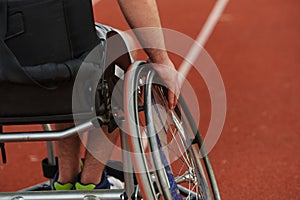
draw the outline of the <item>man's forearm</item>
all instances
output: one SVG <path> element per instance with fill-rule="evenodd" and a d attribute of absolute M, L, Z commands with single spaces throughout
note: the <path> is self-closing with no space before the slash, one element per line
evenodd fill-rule
<path fill-rule="evenodd" d="M 140 42 L 143 47 L 148 55 L 152 62 L 156 62 L 160 63 L 168 59 L 167 51 L 166 53 L 165 48 L 163 33 L 161 29 L 161 25 L 157 7 L 155 0 L 118 0 L 119 4 L 124 15 L 128 23 L 134 31 Z M 144 28 L 146 27 L 156 27 L 152 29 L 138 29 L 140 28 Z M 148 48 L 150 47 L 156 47 L 154 48 Z"/>
<path fill-rule="evenodd" d="M 119 4 L 124 15 L 128 23 L 131 27 L 135 33 L 145 51 L 148 55 L 151 62 L 156 63 L 152 65 L 155 70 L 164 81 L 168 89 L 168 96 L 169 108 L 174 109 L 176 105 L 177 101 L 177 97 L 180 91 L 178 83 L 177 73 L 174 65 L 168 56 L 167 52 L 165 48 L 163 32 L 161 29 L 161 25 L 157 7 L 156 0 L 118 0 Z M 146 27 L 153 27 L 147 29 Z"/>

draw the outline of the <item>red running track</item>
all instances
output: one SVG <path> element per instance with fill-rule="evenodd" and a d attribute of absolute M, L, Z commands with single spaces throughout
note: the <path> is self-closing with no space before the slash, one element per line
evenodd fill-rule
<path fill-rule="evenodd" d="M 227 94 L 227 115 L 225 125 L 221 137 L 210 155 L 223 199 L 238 200 L 296 200 L 300 199 L 300 91 L 299 67 L 300 59 L 300 1 L 292 0 L 245 0 L 241 1 L 231 0 L 228 5 L 220 21 L 206 45 L 206 49 L 217 65 L 223 78 Z M 40 159 L 45 157 L 45 145 L 41 143 L 14 144 L 7 144 L 8 165 L 0 165 L 0 191 L 14 191 L 44 181 L 41 174 Z M 164 0 L 158 2 L 163 26 L 172 29 L 179 31 L 193 38 L 197 36 L 213 5 L 213 1 L 202 1 L 194 0 L 180 1 Z M 99 3 L 95 8 L 97 21 L 125 30 L 128 28 L 115 1 L 105 1 Z M 201 102 L 201 131 L 205 133 L 209 120 L 210 103 L 205 85 L 193 75 L 189 75 L 189 79 L 199 91 L 199 98 Z M 174 62 L 179 65 L 181 60 L 173 55 Z"/>

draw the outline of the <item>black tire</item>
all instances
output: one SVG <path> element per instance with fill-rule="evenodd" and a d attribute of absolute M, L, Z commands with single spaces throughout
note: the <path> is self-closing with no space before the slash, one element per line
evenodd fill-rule
<path fill-rule="evenodd" d="M 152 84 L 155 72 L 149 73 L 146 79 L 145 96 L 145 116 L 147 124 L 149 142 L 152 156 L 156 171 L 155 170 L 156 183 L 163 199 L 199 199 L 203 200 L 216 199 L 220 199 L 220 197 L 214 175 L 206 153 L 203 144 L 201 136 L 189 111 L 182 97 L 179 98 L 179 103 L 174 111 L 168 109 L 168 104 L 165 89 L 160 86 Z"/>

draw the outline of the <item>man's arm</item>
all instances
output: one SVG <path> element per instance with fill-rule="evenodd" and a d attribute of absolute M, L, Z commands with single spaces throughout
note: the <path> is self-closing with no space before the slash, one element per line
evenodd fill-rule
<path fill-rule="evenodd" d="M 130 26 L 134 31 L 142 46 L 149 57 L 150 61 L 154 63 L 153 67 L 165 82 L 169 88 L 169 92 L 168 96 L 169 100 L 169 107 L 174 108 L 176 104 L 177 100 L 176 95 L 180 94 L 179 93 L 179 88 L 178 83 L 177 72 L 165 49 L 164 38 L 163 33 L 161 29 L 161 25 L 157 6 L 155 0 L 118 0 L 119 4 L 124 15 L 127 21 Z M 141 28 L 145 28 L 147 27 L 154 27 L 154 29 L 138 29 Z M 148 47 L 157 47 L 155 48 L 146 48 Z"/>

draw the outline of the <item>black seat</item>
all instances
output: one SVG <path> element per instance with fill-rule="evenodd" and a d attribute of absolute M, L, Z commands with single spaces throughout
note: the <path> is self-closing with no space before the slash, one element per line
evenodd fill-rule
<path fill-rule="evenodd" d="M 37 82 L 50 87 L 42 87 L 38 84 L 30 83 L 15 83 L 2 81 L 0 85 L 0 124 L 4 125 L 17 124 L 52 123 L 73 121 L 74 115 L 81 116 L 85 118 L 93 116 L 94 112 L 91 108 L 96 106 L 96 111 L 101 112 L 100 104 L 90 105 L 97 99 L 98 101 L 102 97 L 93 97 L 94 99 L 90 99 L 88 95 L 88 99 L 84 99 L 79 112 L 73 113 L 72 108 L 73 88 L 76 75 L 81 65 L 88 74 L 94 74 L 93 67 L 88 67 L 92 62 L 92 65 L 107 65 L 106 70 L 101 79 L 107 83 L 111 93 L 115 84 L 120 78 L 112 75 L 115 73 L 115 65 L 119 65 L 125 72 L 131 63 L 132 59 L 129 53 L 128 48 L 123 38 L 112 28 L 97 24 L 96 27 L 98 33 L 99 41 L 105 42 L 93 50 L 100 56 L 98 61 L 90 61 L 88 58 L 83 62 L 89 52 L 85 53 L 81 58 L 69 61 L 67 63 L 59 64 L 49 63 L 42 66 L 26 67 L 26 72 Z M 79 90 L 83 93 L 88 92 L 97 90 L 98 86 L 86 79 Z M 53 66 L 54 64 L 57 70 L 41 70 Z M 110 57 L 111 54 L 121 55 L 117 58 Z M 69 75 L 64 72 L 69 70 Z M 102 59 L 100 55 L 105 55 Z M 114 38 L 109 41 L 108 38 Z M 100 94 L 96 92 L 97 96 Z"/>

